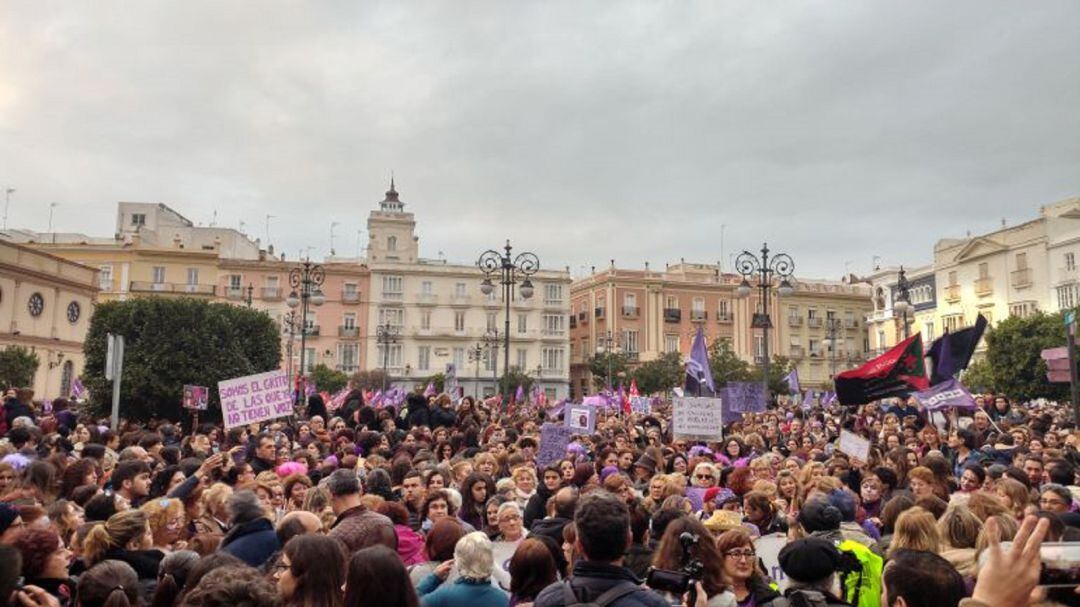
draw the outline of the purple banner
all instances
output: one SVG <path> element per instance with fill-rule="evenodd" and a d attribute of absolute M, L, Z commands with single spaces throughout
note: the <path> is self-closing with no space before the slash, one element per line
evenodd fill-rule
<path fill-rule="evenodd" d="M 916 392 L 911 395 L 928 411 L 950 408 L 973 409 L 977 408 L 974 398 L 966 388 L 956 379 L 948 379 L 924 391 Z"/>

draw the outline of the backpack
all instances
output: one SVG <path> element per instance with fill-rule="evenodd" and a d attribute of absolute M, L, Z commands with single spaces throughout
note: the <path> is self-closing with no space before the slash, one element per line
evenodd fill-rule
<path fill-rule="evenodd" d="M 844 592 L 844 599 L 856 607 L 880 607 L 881 583 L 884 560 L 864 545 L 854 540 L 843 540 L 838 546 L 844 561 L 840 574 L 841 582 Z"/>
<path fill-rule="evenodd" d="M 610 588 L 592 601 L 588 602 L 582 602 L 578 599 L 571 586 L 570 580 L 563 581 L 562 590 L 565 607 L 606 607 L 623 597 L 638 590 L 641 587 L 629 581 L 623 581 Z"/>

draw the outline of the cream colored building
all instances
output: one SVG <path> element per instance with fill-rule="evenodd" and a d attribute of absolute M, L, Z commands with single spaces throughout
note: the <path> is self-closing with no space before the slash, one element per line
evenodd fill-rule
<path fill-rule="evenodd" d="M 941 330 L 955 330 L 972 324 L 979 313 L 985 316 L 992 325 L 1010 315 L 1026 316 L 1036 311 L 1054 312 L 1080 305 L 1080 275 L 1075 267 L 1080 251 L 1080 197 L 1040 207 L 1039 217 L 1021 224 L 973 237 L 939 240 L 934 249 L 934 264 L 937 288 L 937 322 Z"/>
<path fill-rule="evenodd" d="M 877 268 L 861 280 L 869 285 L 872 296 L 872 309 L 865 315 L 868 352 L 875 356 L 883 353 L 904 339 L 903 315 L 893 307 L 898 297 L 897 287 L 900 267 Z M 906 312 L 908 336 L 920 332 L 925 349 L 941 334 L 937 316 L 937 295 L 935 271 L 932 265 L 904 268 L 905 277 L 909 284 L 908 298 L 912 308 Z"/>
<path fill-rule="evenodd" d="M 420 257 L 414 214 L 405 210 L 393 183 L 377 210 L 371 211 L 367 222 L 369 237 L 366 261 L 370 270 L 369 336 L 377 335 L 379 325 L 389 325 L 400 334 L 394 342 L 384 345 L 370 337 L 366 342 L 366 363 L 371 370 L 386 366 L 394 383 L 408 388 L 453 365 L 466 394 L 493 394 L 495 373 L 501 376 L 504 365 L 503 345 L 505 309 L 499 288 L 490 296 L 483 295 L 479 287 L 484 276 L 475 264 L 454 264 Z M 568 271 L 541 270 L 531 277 L 536 291 L 532 298 L 511 301 L 510 366 L 538 379 L 549 398 L 565 398 L 569 385 L 568 326 L 570 279 Z M 473 361 L 468 354 L 491 329 L 499 331 L 498 367 L 489 355 Z"/>
<path fill-rule="evenodd" d="M 37 353 L 39 365 L 32 384 L 37 399 L 51 399 L 70 396 L 72 381 L 83 371 L 84 357 L 82 349 L 96 295 L 98 282 L 96 270 L 31 248 L 0 240 L 0 347 L 23 346 Z"/>

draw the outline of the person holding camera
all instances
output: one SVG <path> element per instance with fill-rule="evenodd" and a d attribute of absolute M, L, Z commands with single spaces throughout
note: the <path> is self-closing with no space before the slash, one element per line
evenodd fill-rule
<path fill-rule="evenodd" d="M 630 516 L 625 502 L 605 492 L 595 492 L 580 499 L 574 518 L 576 531 L 575 550 L 584 557 L 575 563 L 570 580 L 556 582 L 543 589 L 536 598 L 533 607 L 568 607 L 588 602 L 595 607 L 669 607 L 668 601 L 642 585 L 632 572 L 623 566 L 623 559 L 631 541 Z"/>
<path fill-rule="evenodd" d="M 659 542 L 646 584 L 655 590 L 665 592 L 671 602 L 677 604 L 681 597 L 690 590 L 694 582 L 700 582 L 707 596 L 707 607 L 736 607 L 735 596 L 727 587 L 724 571 L 724 558 L 717 548 L 716 539 L 702 522 L 691 516 L 683 516 L 669 523 Z"/>

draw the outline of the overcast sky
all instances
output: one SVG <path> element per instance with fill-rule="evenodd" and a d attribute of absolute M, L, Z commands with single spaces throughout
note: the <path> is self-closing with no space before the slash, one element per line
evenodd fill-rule
<path fill-rule="evenodd" d="M 8 225 L 45 231 L 51 202 L 57 202 L 54 229 L 111 235 L 117 200 L 166 202 L 194 221 L 239 226 L 261 238 L 270 213 L 270 241 L 293 258 L 307 245 L 318 258 L 329 250 L 330 223 L 337 220 L 337 253 L 355 255 L 358 233 L 395 173 L 401 197 L 418 220 L 422 255 L 472 263 L 480 252 L 510 238 L 516 247 L 535 251 L 545 267 L 641 266 L 686 260 L 712 262 L 763 242 L 793 256 L 798 276 L 835 278 L 869 269 L 874 255 L 889 263 L 928 263 L 935 240 L 1033 219 L 1040 205 L 1080 194 L 1080 4 L 1074 0 L 1023 2 L 812 1 L 604 2 L 448 1 L 234 2 L 179 0 L 172 2 L 9 2 L 0 4 L 0 183 L 15 188 Z"/>

